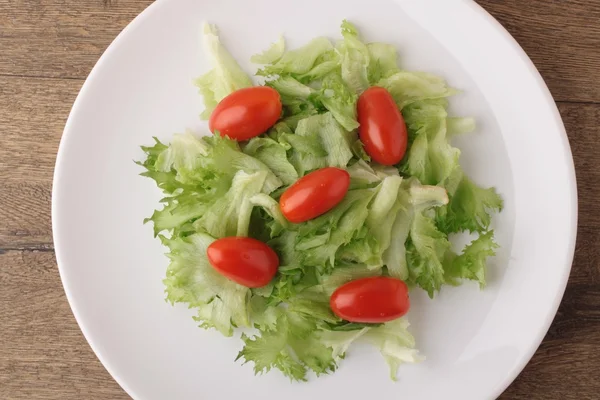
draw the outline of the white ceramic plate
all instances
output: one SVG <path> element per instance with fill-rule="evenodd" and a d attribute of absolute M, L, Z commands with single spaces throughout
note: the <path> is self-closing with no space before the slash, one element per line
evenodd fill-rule
<path fill-rule="evenodd" d="M 474 2 L 457 0 L 302 0 L 158 0 L 130 24 L 104 54 L 85 83 L 69 117 L 57 160 L 53 197 L 54 238 L 60 272 L 71 307 L 89 343 L 112 376 L 135 399 L 368 399 L 483 399 L 496 397 L 510 384 L 531 357 L 549 327 L 563 293 L 572 261 L 576 228 L 576 194 L 573 164 L 564 128 L 552 98 L 532 63 L 505 30 Z M 206 125 L 197 118 L 203 104 L 191 80 L 208 69 L 198 38 L 200 22 L 207 20 L 220 26 L 224 43 L 242 63 L 284 33 L 292 47 L 323 34 L 338 38 L 338 25 L 344 17 L 356 23 L 367 40 L 395 43 L 405 67 L 441 74 L 464 93 L 452 101 L 454 113 L 477 117 L 478 132 L 455 140 L 463 152 L 461 163 L 477 182 L 498 187 L 507 205 L 495 222 L 497 237 L 502 249 L 490 267 L 489 285 L 483 293 L 473 284 L 444 289 L 432 302 L 422 293 L 413 293 L 413 308 L 409 315 L 420 350 L 428 357 L 423 364 L 401 366 L 399 383 L 390 382 L 385 362 L 374 348 L 353 348 L 337 373 L 302 384 L 292 384 L 276 371 L 256 378 L 250 364 L 243 366 L 233 361 L 242 343 L 196 327 L 191 311 L 164 303 L 162 279 L 167 265 L 164 250 L 141 220 L 151 214 L 160 196 L 152 181 L 137 176 L 140 170 L 132 161 L 143 157 L 138 145 L 151 143 L 153 135 L 168 141 L 171 134 L 188 128 L 206 132 Z"/>

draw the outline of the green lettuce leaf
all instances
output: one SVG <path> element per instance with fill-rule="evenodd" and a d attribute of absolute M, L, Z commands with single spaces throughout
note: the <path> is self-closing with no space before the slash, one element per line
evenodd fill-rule
<path fill-rule="evenodd" d="M 184 134 L 175 134 L 169 146 L 162 152 L 158 155 L 155 166 L 156 170 L 164 172 L 168 172 L 172 169 L 179 171 L 191 171 L 202 166 L 202 162 L 201 157 L 206 157 L 210 149 L 208 145 L 195 137 L 189 132 Z M 180 173 L 179 179 L 185 183 L 185 176 Z"/>
<path fill-rule="evenodd" d="M 198 78 L 195 83 L 204 99 L 205 109 L 201 116 L 204 119 L 208 119 L 213 110 L 222 99 L 234 91 L 244 88 L 253 86 L 252 81 L 222 44 L 218 36 L 217 29 L 214 25 L 204 24 L 203 31 L 204 44 L 213 66 L 212 70 Z"/>
<path fill-rule="evenodd" d="M 282 213 L 278 202 L 270 196 L 264 193 L 260 193 L 250 197 L 250 202 L 255 206 L 262 207 L 269 216 L 274 220 L 273 222 L 277 224 L 276 232 L 272 232 L 271 236 L 278 234 L 284 229 L 291 229 L 291 224 L 285 218 Z"/>
<path fill-rule="evenodd" d="M 393 230 L 392 228 L 399 210 L 404 206 L 398 200 L 402 178 L 398 176 L 390 176 L 383 179 L 378 187 L 378 191 L 369 208 L 369 214 L 366 221 L 366 225 L 369 230 L 368 236 L 377 241 L 377 251 L 369 260 L 361 260 L 366 263 L 370 269 L 382 267 L 384 263 L 383 258 L 385 252 L 391 244 Z"/>
<path fill-rule="evenodd" d="M 339 53 L 332 49 L 321 54 L 316 60 L 312 68 L 308 72 L 301 74 L 295 74 L 295 78 L 304 83 L 308 83 L 320 80 L 321 79 L 330 73 L 340 68 L 340 62 Z"/>
<path fill-rule="evenodd" d="M 266 66 L 257 72 L 257 75 L 266 76 L 292 74 L 305 74 L 310 71 L 319 57 L 333 48 L 331 42 L 326 37 L 320 37 L 313 40 L 306 45 L 298 49 L 285 52 L 281 58 L 276 62 Z"/>
<path fill-rule="evenodd" d="M 259 64 L 271 64 L 275 63 L 280 60 L 283 55 L 285 51 L 285 41 L 283 37 L 284 36 L 280 36 L 277 42 L 272 43 L 270 47 L 266 50 L 260 54 L 253 55 L 250 59 L 252 63 Z"/>
<path fill-rule="evenodd" d="M 325 113 L 303 119 L 299 122 L 295 132 L 296 136 L 304 138 L 316 146 L 319 145 L 322 151 L 317 153 L 318 154 L 323 152 L 327 155 L 321 157 L 311 153 L 304 152 L 300 147 L 296 148 L 292 142 L 293 149 L 292 162 L 301 175 L 311 170 L 328 166 L 343 168 L 344 169 L 353 156 L 351 145 L 356 138 L 356 134 L 347 132 L 336 120 L 331 113 Z"/>
<path fill-rule="evenodd" d="M 482 290 L 486 284 L 485 274 L 487 258 L 496 255 L 495 250 L 499 247 L 494 241 L 493 231 L 488 231 L 477 238 L 464 248 L 461 254 L 455 257 L 449 262 L 447 262 L 446 275 L 447 282 L 456 285 L 460 284 L 460 279 L 466 279 L 478 281 Z"/>
<path fill-rule="evenodd" d="M 189 232 L 190 228 L 187 223 L 195 220 L 205 213 L 210 204 L 216 200 L 216 196 L 202 196 L 195 193 L 187 193 L 176 196 L 170 197 L 163 199 L 165 206 L 160 210 L 155 210 L 152 216 L 144 220 L 145 223 L 152 221 L 154 225 L 154 236 L 156 237 L 161 232 L 168 230 L 172 230 L 174 236 L 181 234 L 181 230 Z"/>
<path fill-rule="evenodd" d="M 154 137 L 155 142 L 153 146 L 141 146 L 142 151 L 145 153 L 146 159 L 143 161 L 136 161 L 135 163 L 146 170 L 139 175 L 152 179 L 162 191 L 168 194 L 172 193 L 181 187 L 182 183 L 177 180 L 175 171 L 171 169 L 165 172 L 156 168 L 156 164 L 159 156 L 169 147 L 162 143 L 158 138 Z"/>
<path fill-rule="evenodd" d="M 448 97 L 457 93 L 457 91 L 447 86 L 446 82 L 441 78 L 434 75 L 423 72 L 417 72 L 399 71 L 387 77 L 382 78 L 376 85 L 386 88 L 389 91 L 400 109 L 416 101 L 431 99 L 438 99 Z"/>
<path fill-rule="evenodd" d="M 467 177 L 463 176 L 451 198 L 449 204 L 445 207 L 439 209 L 436 216 L 436 223 L 441 230 L 447 233 L 464 231 L 477 232 L 484 232 L 489 229 L 492 217 L 492 213 L 501 211 L 503 207 L 503 201 L 494 188 L 489 188 L 485 189 L 477 185 Z"/>
<path fill-rule="evenodd" d="M 256 172 L 252 174 L 248 174 L 243 171 L 240 171 L 234 176 L 231 187 L 225 195 L 219 200 L 206 209 L 201 218 L 194 222 L 194 228 L 198 231 L 204 231 L 215 237 L 220 238 L 230 236 L 248 236 L 249 227 L 251 215 L 254 205 L 250 200 L 254 196 L 262 192 L 265 182 L 267 176 L 266 172 Z"/>
<path fill-rule="evenodd" d="M 230 177 L 228 182 L 229 184 L 238 171 L 243 171 L 249 174 L 257 172 L 266 172 L 265 184 L 263 190 L 266 193 L 270 193 L 279 188 L 283 183 L 268 166 L 257 158 L 246 154 L 242 152 L 239 145 L 236 141 L 221 137 L 220 135 L 213 135 L 215 136 L 202 138 L 204 141 L 208 141 L 212 146 L 208 155 L 205 159 L 207 164 L 210 165 L 211 170 Z M 198 176 L 197 180 L 203 178 Z"/>
<path fill-rule="evenodd" d="M 397 375 L 398 367 L 404 363 L 415 363 L 420 362 L 424 359 L 415 348 L 415 342 L 414 338 L 408 331 L 409 324 L 406 318 L 402 318 L 377 326 L 367 326 L 360 329 L 348 331 L 324 331 L 321 335 L 321 339 L 324 344 L 332 349 L 332 355 L 335 360 L 339 360 L 344 358 L 347 351 L 351 344 L 357 341 L 366 341 L 371 343 L 377 347 L 381 352 L 390 369 L 390 376 L 393 381 L 397 380 Z"/>
<path fill-rule="evenodd" d="M 262 296 L 255 292 L 257 292 L 264 288 L 254 289 L 254 294 L 251 298 L 248 305 L 250 317 L 252 323 L 254 327 L 262 331 L 274 331 L 277 327 L 277 321 L 284 312 L 284 308 L 270 305 L 266 297 Z"/>
<path fill-rule="evenodd" d="M 298 173 L 294 167 L 289 161 L 287 157 L 287 151 L 290 147 L 279 142 L 269 138 L 259 137 L 251 139 L 243 148 L 244 153 L 257 159 L 264 163 L 284 185 L 290 185 L 298 179 Z"/>
<path fill-rule="evenodd" d="M 374 189 L 349 190 L 345 197 L 337 206 L 327 213 L 303 224 L 299 228 L 296 249 L 302 251 L 302 262 L 304 266 L 314 266 L 323 271 L 329 271 L 335 266 L 336 253 L 341 247 L 350 243 L 362 231 L 369 213 L 368 206 L 376 192 Z"/>
<path fill-rule="evenodd" d="M 374 169 L 364 160 L 361 159 L 356 162 L 347 168 L 347 172 L 349 173 L 351 180 L 351 187 L 355 188 L 358 187 L 368 186 L 377 183 L 381 182 L 381 177 L 379 177 Z"/>
<path fill-rule="evenodd" d="M 446 122 L 447 114 L 443 105 L 430 102 L 420 102 L 414 104 L 404 112 L 409 130 L 413 135 L 413 140 L 401 167 L 404 172 L 419 179 L 423 184 L 430 185 L 443 184 L 459 166 L 460 151 L 450 145 L 447 135 Z"/>
<path fill-rule="evenodd" d="M 390 376 L 393 381 L 397 380 L 397 375 L 398 367 L 404 363 L 415 363 L 420 362 L 424 359 L 415 348 L 415 339 L 408 331 L 409 324 L 407 318 L 402 318 L 389 322 L 379 327 L 371 329 L 365 333 L 363 337 L 379 348 L 390 369 Z"/>
<path fill-rule="evenodd" d="M 473 132 L 476 128 L 476 123 L 474 118 L 468 117 L 451 117 L 447 119 L 447 127 L 448 135 L 451 136 L 465 134 Z"/>
<path fill-rule="evenodd" d="M 368 76 L 368 70 L 370 63 L 370 52 L 366 45 L 360 40 L 358 31 L 354 25 L 344 20 L 341 26 L 343 40 L 337 45 L 341 60 L 341 75 L 343 80 L 350 89 L 359 95 L 370 86 Z"/>
<path fill-rule="evenodd" d="M 340 360 L 344 358 L 347 351 L 351 344 L 360 338 L 372 328 L 366 327 L 358 330 L 342 331 L 326 330 L 322 332 L 321 339 L 324 344 L 332 350 L 332 357 L 336 360 Z"/>
<path fill-rule="evenodd" d="M 450 243 L 446 234 L 438 230 L 433 217 L 435 213 L 432 207 L 438 207 L 448 203 L 448 197 L 444 189 L 439 187 L 423 186 L 413 181 L 409 190 L 412 215 L 407 215 L 410 222 L 410 230 L 405 244 L 408 275 L 408 281 L 421 287 L 432 297 L 441 287 L 445 283 L 444 270 L 444 262 L 450 249 Z M 401 218 L 407 218 L 403 214 Z M 404 276 L 403 270 L 399 269 Z"/>
<path fill-rule="evenodd" d="M 410 282 L 416 284 L 425 290 L 432 299 L 435 292 L 437 292 L 445 282 L 444 271 L 444 261 L 447 253 L 450 249 L 450 243 L 446 235 L 438 230 L 433 219 L 421 213 L 415 214 L 411 227 L 408 240 L 406 244 L 406 253 Z"/>
<path fill-rule="evenodd" d="M 401 189 L 398 193 L 397 200 L 399 207 L 392 224 L 390 234 L 391 238 L 389 246 L 385 250 L 383 257 L 383 263 L 387 268 L 389 275 L 403 280 L 409 279 L 406 248 L 407 242 L 412 228 L 416 213 L 430 212 L 427 210 L 432 207 L 438 207 L 448 203 L 448 197 L 446 192 L 443 188 L 434 186 L 423 186 L 413 179 L 404 181 Z"/>
<path fill-rule="evenodd" d="M 148 170 L 143 175 L 153 178 L 167 196 L 162 200 L 164 208 L 156 211 L 144 222 L 153 221 L 155 235 L 166 230 L 172 230 L 174 235 L 195 231 L 193 223 L 200 227 L 206 221 L 194 222 L 201 216 L 207 218 L 218 207 L 217 203 L 229 192 L 236 174 L 241 171 L 247 174 L 259 173 L 264 182 L 260 192 L 270 193 L 284 183 L 268 166 L 259 160 L 262 159 L 273 167 L 277 174 L 288 182 L 293 182 L 298 175 L 285 157 L 285 149 L 279 149 L 269 142 L 265 145 L 272 148 L 261 150 L 265 143 L 257 142 L 250 147 L 249 151 L 256 151 L 257 158 L 244 154 L 236 142 L 218 136 L 199 138 L 187 133 L 182 135 L 174 135 L 169 147 L 157 141 L 154 147 L 145 147 L 148 157 L 142 165 Z M 223 235 L 222 231 L 212 226 L 200 228 L 219 237 Z M 250 203 L 246 201 L 243 207 L 251 207 Z M 245 232 L 246 228 L 241 224 L 241 232 Z M 230 225 L 225 231 L 232 233 Z M 243 213 L 245 222 L 249 215 Z M 223 219 L 232 225 L 234 221 Z"/>
<path fill-rule="evenodd" d="M 214 170 L 205 161 L 205 156 L 210 150 L 210 146 L 188 133 L 181 135 L 174 135 L 172 142 L 168 147 L 156 139 L 156 144 L 151 147 L 141 147 L 148 154 L 145 162 L 137 163 L 147 169 L 142 175 L 152 178 L 167 196 L 161 201 L 164 205 L 163 209 L 155 211 L 151 217 L 144 220 L 145 223 L 150 221 L 154 222 L 154 233 L 156 237 L 163 230 L 173 230 L 173 234 L 177 235 L 188 229 L 187 223 L 201 216 L 210 204 L 226 192 L 228 184 L 226 175 Z"/>
<path fill-rule="evenodd" d="M 310 96 L 316 93 L 314 89 L 301 83 L 297 80 L 290 76 L 283 76 L 273 80 L 266 82 L 266 86 L 270 86 L 279 92 L 281 99 L 283 105 L 288 107 L 288 111 L 290 107 L 300 107 L 304 106 L 308 107 L 308 100 Z"/>
<path fill-rule="evenodd" d="M 309 307 L 302 313 L 292 310 L 288 310 L 278 318 L 274 329 L 263 331 L 251 338 L 243 334 L 242 339 L 245 345 L 238 355 L 237 359 L 243 359 L 244 363 L 249 362 L 254 362 L 254 370 L 257 374 L 267 372 L 274 368 L 278 369 L 291 380 L 305 381 L 307 370 L 311 368 L 317 375 L 326 374 L 335 370 L 337 366 L 333 357 L 331 348 L 322 343 L 318 326 L 319 320 L 311 315 Z"/>
<path fill-rule="evenodd" d="M 370 61 L 367 72 L 369 81 L 371 85 L 375 85 L 382 79 L 400 71 L 397 62 L 397 54 L 396 49 L 393 45 L 382 43 L 368 43 L 367 47 L 369 54 Z"/>
<path fill-rule="evenodd" d="M 161 236 L 162 243 L 170 249 L 169 257 L 170 262 L 164 282 L 168 301 L 172 303 L 185 303 L 199 311 L 195 319 L 200 322 L 202 328 L 215 328 L 226 336 L 232 336 L 234 327 L 249 326 L 248 305 L 250 290 L 233 282 L 216 272 L 210 264 L 206 255 L 207 248 L 215 239 L 209 235 L 202 233 L 197 233 L 183 238 L 168 239 Z"/>
<path fill-rule="evenodd" d="M 330 111 L 334 117 L 348 132 L 358 128 L 356 105 L 359 96 L 348 88 L 338 73 L 333 73 L 326 76 L 323 80 L 319 99 L 325 108 Z"/>
<path fill-rule="evenodd" d="M 351 264 L 347 265 L 339 265 L 328 275 L 321 277 L 321 283 L 314 289 L 330 297 L 337 288 L 353 280 L 375 276 L 380 276 L 382 272 L 380 269 L 374 270 L 369 269 L 363 264 Z"/>

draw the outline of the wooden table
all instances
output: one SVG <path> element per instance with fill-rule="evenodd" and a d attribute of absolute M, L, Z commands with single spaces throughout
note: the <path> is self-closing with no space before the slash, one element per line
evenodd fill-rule
<path fill-rule="evenodd" d="M 128 397 L 100 364 L 84 339 L 70 311 L 58 276 L 51 233 L 50 210 L 52 176 L 58 144 L 71 106 L 84 80 L 100 55 L 122 28 L 152 1 L 142 0 L 0 0 L 0 399 L 123 399 Z M 531 57 L 550 87 L 566 125 L 577 169 L 580 211 L 577 248 L 572 272 L 562 305 L 541 347 L 523 372 L 501 398 L 506 399 L 600 399 L 600 205 L 600 23 L 600 0 L 479 0 L 481 4 L 511 32 Z"/>

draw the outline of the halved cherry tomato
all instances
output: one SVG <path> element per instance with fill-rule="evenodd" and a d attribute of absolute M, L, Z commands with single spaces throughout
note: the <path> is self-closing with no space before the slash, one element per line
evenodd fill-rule
<path fill-rule="evenodd" d="M 387 322 L 399 318 L 408 312 L 410 305 L 407 285 L 401 280 L 390 277 L 371 277 L 352 281 L 338 288 L 330 298 L 330 306 L 334 313 L 341 318 L 350 322 L 371 323 L 378 323 Z"/>
<path fill-rule="evenodd" d="M 359 136 L 366 152 L 374 161 L 384 165 L 394 165 L 401 161 L 407 149 L 408 139 L 407 128 L 403 117 L 390 93 L 382 87 L 371 87 L 363 92 L 359 98 L 357 108 L 357 115 L 360 126 L 359 131 Z"/>
<path fill-rule="evenodd" d="M 290 221 L 294 223 L 300 223 L 317 217 L 327 212 L 337 205 L 344 197 L 348 190 L 350 182 L 350 176 L 348 172 L 342 169 L 331 167 L 317 170 L 308 174 L 301 178 L 286 190 L 280 198 L 280 208 L 285 217 Z"/>
<path fill-rule="evenodd" d="M 258 240 L 246 237 L 227 237 L 217 240 L 210 245 L 207 250 L 207 256 L 212 266 L 221 274 L 241 285 L 252 288 L 261 287 L 267 285 L 272 279 L 276 273 L 279 265 L 279 260 L 277 254 L 266 244 Z"/>
<path fill-rule="evenodd" d="M 243 141 L 259 135 L 265 132 L 276 123 L 280 116 L 282 111 L 282 105 L 279 93 L 275 89 L 264 86 L 257 86 L 238 90 L 225 97 L 216 107 L 212 113 L 209 120 L 209 128 L 212 133 L 218 132 L 222 136 L 226 136 L 239 141 Z"/>

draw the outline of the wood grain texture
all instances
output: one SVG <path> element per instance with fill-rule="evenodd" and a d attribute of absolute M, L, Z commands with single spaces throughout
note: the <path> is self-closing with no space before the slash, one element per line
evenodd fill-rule
<path fill-rule="evenodd" d="M 600 67 L 600 23 L 600 0 L 500 0 L 478 0 L 477 2 L 495 17 L 514 37 L 528 54 L 544 78 L 554 97 L 558 101 L 600 102 Z"/>
<path fill-rule="evenodd" d="M 128 22 L 153 1 L 147 0 L 112 0 L 107 7 L 103 0 L 0 0 L 0 47 L 4 56 L 0 58 L 0 75 L 38 76 L 83 79 L 104 50 Z M 531 57 L 548 84 L 557 101 L 577 101 L 600 102 L 600 68 L 600 55 L 597 50 L 600 46 L 600 0 L 501 0 L 477 0 L 481 5 L 498 19 L 517 40 Z"/>
<path fill-rule="evenodd" d="M 73 102 L 83 82 L 74 80 L 0 76 L 0 129 L 2 141 L 0 148 L 0 182 L 11 184 L 26 182 L 30 184 L 51 183 L 56 154 L 64 126 Z"/>
<path fill-rule="evenodd" d="M 147 0 L 115 0 L 108 2 L 96 0 L 0 0 L 0 48 L 2 52 L 0 59 L 0 75 L 46 77 L 80 79 L 84 79 L 105 49 L 127 24 L 153 1 Z"/>
<path fill-rule="evenodd" d="M 0 399 L 124 399 L 128 397 L 103 368 L 83 338 L 67 304 L 55 264 L 51 233 L 50 210 L 52 176 L 56 152 L 66 117 L 83 81 L 100 55 L 123 27 L 152 1 L 148 0 L 114 0 L 107 6 L 103 0 L 0 0 Z M 600 0 L 502 0 L 478 0 L 480 4 L 496 17 L 525 49 L 541 72 L 556 99 L 568 133 L 577 170 L 580 214 L 576 252 L 568 287 L 556 318 L 542 345 L 524 371 L 500 398 L 505 399 L 600 399 L 600 349 L 600 234 L 600 92 Z"/>
<path fill-rule="evenodd" d="M 15 248 L 37 245 L 49 246 L 52 242 L 50 219 L 50 202 L 52 175 L 58 146 L 64 125 L 72 104 L 83 82 L 74 80 L 29 78 L 0 76 L 0 134 L 0 230 L 0 248 Z"/>
<path fill-rule="evenodd" d="M 70 310 L 60 283 L 53 252 L 27 251 L 5 251 L 0 256 L 0 352 L 0 399 L 124 399 L 128 398 L 99 362 L 87 344 Z"/>

